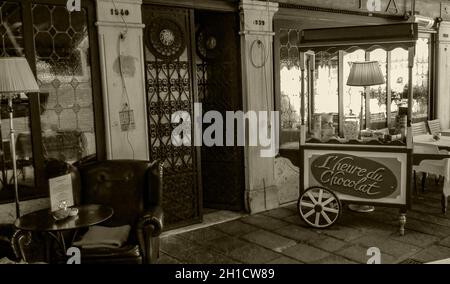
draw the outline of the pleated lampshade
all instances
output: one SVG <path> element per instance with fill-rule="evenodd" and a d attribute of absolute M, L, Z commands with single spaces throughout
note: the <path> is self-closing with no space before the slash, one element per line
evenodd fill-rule
<path fill-rule="evenodd" d="M 380 85 L 385 83 L 384 77 L 380 67 L 379 62 L 375 61 L 368 61 L 364 62 L 353 62 L 347 82 L 347 85 L 352 86 L 362 86 L 366 87 L 367 86 Z"/>
<path fill-rule="evenodd" d="M 39 88 L 33 73 L 26 59 L 22 57 L 2 57 L 0 60 L 0 94 L 11 94 L 26 93 L 39 92 Z"/>

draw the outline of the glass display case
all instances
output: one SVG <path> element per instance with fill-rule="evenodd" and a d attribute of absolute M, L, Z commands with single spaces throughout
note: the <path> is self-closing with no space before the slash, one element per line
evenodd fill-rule
<path fill-rule="evenodd" d="M 420 82 L 415 75 L 424 60 L 415 58 L 418 35 L 418 26 L 414 23 L 303 30 L 300 35 L 299 56 L 299 67 L 301 76 L 300 129 L 300 196 L 298 204 L 300 215 L 308 225 L 321 228 L 331 226 L 340 215 L 341 203 L 396 207 L 400 209 L 400 233 L 404 235 L 404 228 L 406 221 L 406 212 L 410 207 L 412 143 L 411 125 L 413 114 L 420 114 L 419 110 L 413 110 L 414 91 Z"/>

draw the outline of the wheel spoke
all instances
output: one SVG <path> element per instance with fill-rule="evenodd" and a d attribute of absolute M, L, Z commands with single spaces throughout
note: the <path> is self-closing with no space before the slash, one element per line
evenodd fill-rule
<path fill-rule="evenodd" d="M 313 203 L 313 204 L 317 204 L 317 202 L 315 198 L 311 193 L 312 192 L 308 191 L 307 194 Z"/>
<path fill-rule="evenodd" d="M 323 217 L 327 222 L 329 224 L 333 223 L 332 222 L 329 217 L 325 212 L 326 211 L 321 211 L 321 213 Z"/>
<path fill-rule="evenodd" d="M 304 217 L 305 219 L 312 215 L 315 211 L 313 208 L 312 210 L 305 214 Z"/>
<path fill-rule="evenodd" d="M 322 206 L 326 206 L 327 205 L 336 199 L 332 196 L 331 197 L 326 200 L 326 201 L 321 204 Z"/>
<path fill-rule="evenodd" d="M 320 214 L 318 211 L 316 214 L 315 221 L 315 225 L 317 225 L 317 227 L 320 223 L 319 224 L 320 220 Z"/>
<path fill-rule="evenodd" d="M 305 201 L 301 201 L 300 204 L 302 206 L 310 208 L 314 208 L 316 206 L 312 203 L 306 202 Z"/>
<path fill-rule="evenodd" d="M 323 211 L 329 212 L 332 213 L 338 214 L 339 211 L 336 209 L 327 207 L 323 207 Z"/>
<path fill-rule="evenodd" d="M 319 192 L 318 200 L 318 204 L 321 204 L 322 202 L 323 193 L 323 189 L 320 189 Z"/>

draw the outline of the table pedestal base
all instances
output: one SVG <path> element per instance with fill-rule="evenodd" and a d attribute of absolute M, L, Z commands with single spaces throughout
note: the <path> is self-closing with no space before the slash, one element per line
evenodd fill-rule
<path fill-rule="evenodd" d="M 355 212 L 364 213 L 369 213 L 374 211 L 375 209 L 375 207 L 374 206 L 366 205 L 359 205 L 351 204 L 347 207 L 351 210 Z"/>

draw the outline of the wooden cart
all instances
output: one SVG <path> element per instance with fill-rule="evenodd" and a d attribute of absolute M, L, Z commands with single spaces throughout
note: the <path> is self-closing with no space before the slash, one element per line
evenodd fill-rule
<path fill-rule="evenodd" d="M 333 225 L 340 216 L 343 203 L 391 207 L 400 208 L 400 235 L 405 233 L 406 213 L 411 203 L 412 167 L 412 135 L 411 128 L 413 88 L 413 71 L 416 41 L 418 37 L 418 26 L 414 23 L 404 23 L 400 24 L 302 30 L 299 51 L 300 55 L 301 77 L 301 123 L 300 146 L 300 196 L 298 202 L 298 209 L 301 217 L 309 225 L 318 228 L 325 228 Z M 317 54 L 324 52 L 329 54 L 346 52 L 363 49 L 366 53 L 378 49 L 389 51 L 402 48 L 408 55 L 408 79 L 406 124 L 402 134 L 384 135 L 383 139 L 367 141 L 342 139 L 343 116 L 339 116 L 337 133 L 335 138 L 323 140 L 314 135 L 314 108 L 313 104 L 316 80 L 315 70 Z M 341 98 L 339 98 L 339 113 L 343 112 Z M 394 142 L 391 137 L 397 137 L 402 137 Z M 343 76 L 342 70 L 338 76 Z"/>

